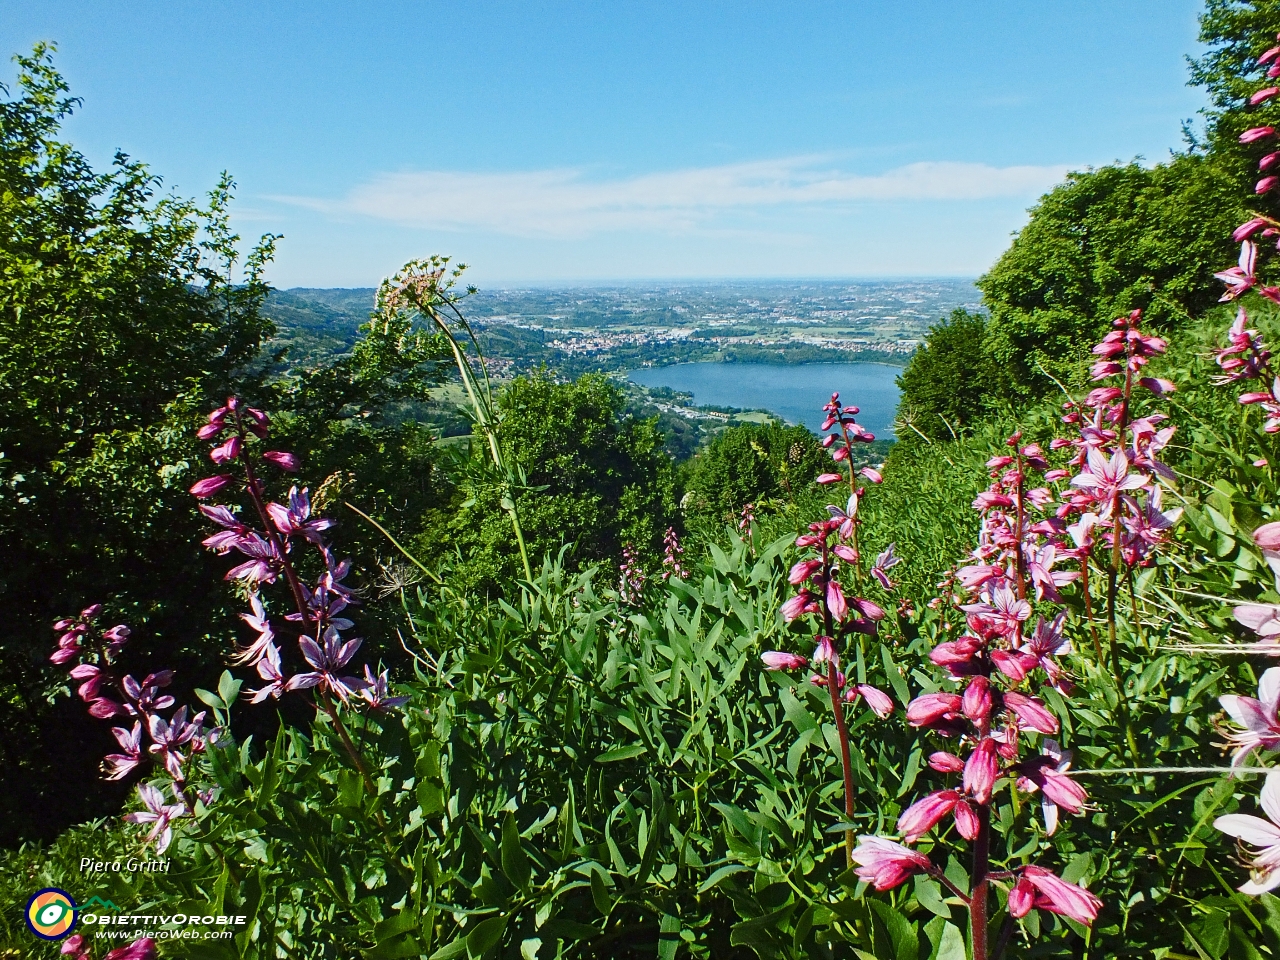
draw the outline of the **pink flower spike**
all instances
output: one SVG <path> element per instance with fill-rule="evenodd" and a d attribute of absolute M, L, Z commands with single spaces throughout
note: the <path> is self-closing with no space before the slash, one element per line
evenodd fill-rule
<path fill-rule="evenodd" d="M 760 655 L 766 670 L 774 671 L 802 669 L 808 666 L 808 658 L 797 654 L 779 651 L 769 651 Z"/>
<path fill-rule="evenodd" d="M 928 857 L 896 842 L 883 838 L 871 836 L 860 836 L 858 845 L 852 853 L 852 859 L 858 866 L 856 873 L 862 879 L 871 883 L 878 892 L 897 887 L 913 874 L 930 871 L 933 865 Z"/>
<path fill-rule="evenodd" d="M 1280 771 L 1268 774 L 1259 798 L 1260 805 L 1268 820 L 1240 813 L 1218 817 L 1213 823 L 1216 829 L 1257 848 L 1258 852 L 1245 861 L 1251 873 L 1249 881 L 1237 889 L 1248 896 L 1259 896 L 1280 886 Z"/>
<path fill-rule="evenodd" d="M 231 475 L 222 474 L 204 479 L 193 485 L 190 489 L 190 493 L 201 500 L 212 496 L 225 487 L 232 479 Z"/>
<path fill-rule="evenodd" d="M 1049 871 L 1034 865 L 1023 867 L 1023 875 L 1036 889 L 1041 896 L 1037 898 L 1036 907 L 1066 916 L 1085 925 L 1092 925 L 1103 902 L 1079 885 L 1066 882 Z"/>

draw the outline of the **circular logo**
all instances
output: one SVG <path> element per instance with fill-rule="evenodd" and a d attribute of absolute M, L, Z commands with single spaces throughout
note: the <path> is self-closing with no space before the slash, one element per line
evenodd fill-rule
<path fill-rule="evenodd" d="M 77 919 L 75 903 L 66 892 L 55 888 L 46 888 L 35 893 L 28 902 L 25 916 L 28 926 L 37 937 L 48 940 L 58 940 L 68 935 L 74 927 Z"/>

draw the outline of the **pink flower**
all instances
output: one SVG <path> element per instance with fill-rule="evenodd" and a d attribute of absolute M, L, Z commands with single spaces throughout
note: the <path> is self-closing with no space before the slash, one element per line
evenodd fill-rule
<path fill-rule="evenodd" d="M 1263 525 L 1256 529 L 1252 534 L 1255 544 L 1264 551 L 1280 551 L 1280 522 L 1272 522 Z"/>
<path fill-rule="evenodd" d="M 1026 725 L 1039 732 L 1047 734 L 1056 734 L 1059 729 L 1058 721 L 1045 707 L 1042 702 L 1014 691 L 1006 691 L 1003 696 L 1004 705 L 1016 715 Z"/>
<path fill-rule="evenodd" d="M 908 843 L 912 843 L 925 834 L 954 809 L 960 798 L 959 792 L 953 789 L 940 791 L 927 795 L 903 812 L 897 824 L 898 831 L 903 833 Z"/>
<path fill-rule="evenodd" d="M 282 673 L 279 652 L 273 643 L 267 642 L 256 664 L 256 669 L 259 675 L 267 684 L 256 690 L 246 691 L 253 703 L 260 703 L 269 697 L 277 700 L 288 688 L 288 679 Z"/>
<path fill-rule="evenodd" d="M 297 471 L 299 467 L 299 461 L 294 453 L 283 451 L 272 451 L 265 451 L 262 455 L 263 459 L 274 464 L 281 470 L 292 473 Z"/>
<path fill-rule="evenodd" d="M 1255 186 L 1255 194 L 1260 195 L 1268 192 L 1273 189 L 1277 182 L 1280 182 L 1280 177 L 1274 176 L 1268 176 L 1260 179 Z"/>
<path fill-rule="evenodd" d="M 1234 814 L 1218 817 L 1213 827 L 1259 849 L 1245 861 L 1251 872 L 1250 880 L 1237 889 L 1246 895 L 1257 896 L 1280 887 L 1280 771 L 1268 774 L 1259 798 L 1260 805 L 1268 820 L 1248 815 Z"/>
<path fill-rule="evenodd" d="M 121 780 L 141 763 L 141 721 L 136 721 L 131 730 L 127 730 L 121 727 L 113 727 L 112 732 L 123 751 L 121 754 L 110 754 L 105 757 L 105 778 L 109 780 Z"/>
<path fill-rule="evenodd" d="M 1280 605 L 1262 604 L 1240 604 L 1233 609 L 1233 616 L 1238 622 L 1252 630 L 1260 637 L 1264 639 L 1273 638 L 1280 634 Z"/>
<path fill-rule="evenodd" d="M 839 482 L 844 479 L 842 475 L 838 473 L 823 473 L 816 478 L 816 482 L 819 484 L 826 485 Z"/>
<path fill-rule="evenodd" d="M 141 783 L 137 789 L 145 809 L 127 814 L 123 819 L 136 824 L 151 824 L 152 828 L 147 837 L 146 842 L 156 842 L 156 854 L 162 854 L 168 847 L 172 839 L 171 821 L 185 814 L 186 808 L 181 804 L 165 805 L 163 797 L 159 790 L 149 784 Z"/>
<path fill-rule="evenodd" d="M 992 705 L 992 700 L 990 690 L 990 682 L 986 677 L 978 676 L 971 679 L 962 696 L 962 710 L 966 718 L 974 722 L 979 722 L 986 719 L 990 713 Z"/>
<path fill-rule="evenodd" d="M 1275 96 L 1280 92 L 1280 88 L 1274 86 L 1261 89 L 1251 95 L 1248 102 L 1251 106 L 1255 106 Z"/>
<path fill-rule="evenodd" d="M 1255 217 L 1241 225 L 1233 232 L 1232 237 L 1235 242 L 1242 242 L 1248 239 L 1268 225 L 1268 221 L 1265 218 Z"/>
<path fill-rule="evenodd" d="M 906 716 L 910 725 L 917 727 L 930 725 L 940 720 L 951 718 L 961 710 L 962 699 L 959 695 L 940 692 L 922 695 L 911 701 L 906 710 Z"/>
<path fill-rule="evenodd" d="M 816 611 L 816 597 L 808 591 L 802 591 L 782 605 L 781 612 L 785 621 L 789 623 L 795 620 L 805 613 Z"/>
<path fill-rule="evenodd" d="M 931 871 L 932 864 L 928 857 L 896 842 L 875 836 L 860 836 L 858 846 L 852 851 L 852 859 L 858 866 L 856 873 L 860 878 L 871 883 L 878 892 L 897 887 L 913 874 Z"/>
<path fill-rule="evenodd" d="M 875 687 L 865 684 L 859 684 L 846 690 L 844 699 L 849 702 L 855 702 L 859 695 L 866 701 L 867 705 L 878 717 L 885 718 L 892 714 L 894 707 L 894 702 L 887 694 Z"/>
<path fill-rule="evenodd" d="M 761 657 L 766 669 L 771 671 L 804 669 L 809 664 L 808 658 L 797 654 L 779 651 L 769 651 L 762 654 Z"/>
<path fill-rule="evenodd" d="M 242 447 L 242 441 L 238 435 L 233 435 L 222 444 L 212 449 L 209 455 L 211 460 L 218 465 L 222 465 L 239 457 Z"/>
<path fill-rule="evenodd" d="M 1080 886 L 1066 882 L 1048 870 L 1034 865 L 1022 867 L 1022 874 L 1037 891 L 1038 895 L 1035 906 L 1040 909 L 1066 916 L 1086 925 L 1092 925 L 1103 902 Z"/>
<path fill-rule="evenodd" d="M 232 479 L 231 475 L 223 474 L 204 479 L 193 485 L 190 489 L 191 494 L 202 499 L 212 496 L 225 487 Z"/>
<path fill-rule="evenodd" d="M 1280 667 L 1272 667 L 1265 671 L 1259 680 L 1258 698 L 1233 695 L 1220 696 L 1219 703 L 1242 729 L 1229 732 L 1228 740 L 1236 749 L 1231 766 L 1239 766 L 1253 750 L 1280 750 Z"/>
<path fill-rule="evenodd" d="M 816 572 L 822 568 L 822 561 L 819 559 L 811 559 L 797 562 L 791 569 L 789 575 L 789 582 L 793 585 L 798 585 L 806 581 Z"/>
<path fill-rule="evenodd" d="M 1029 879 L 1024 876 L 1019 878 L 1011 890 L 1008 897 L 1008 910 L 1010 915 L 1016 919 L 1020 919 L 1026 916 L 1034 906 L 1035 898 L 1035 888 Z"/>
<path fill-rule="evenodd" d="M 884 481 L 880 472 L 870 467 L 864 467 L 858 473 L 874 484 L 880 484 Z"/>
<path fill-rule="evenodd" d="M 1275 131 L 1274 127 L 1268 126 L 1262 126 L 1248 129 L 1241 134 L 1238 141 L 1243 144 L 1250 144 L 1274 135 Z"/>
<path fill-rule="evenodd" d="M 953 773 L 962 772 L 966 763 L 954 755 L 941 750 L 930 755 L 928 765 L 937 772 L 946 773 Z"/>
<path fill-rule="evenodd" d="M 848 617 L 848 605 L 839 582 L 833 578 L 828 581 L 826 589 L 826 604 L 836 622 L 842 622 Z"/>
<path fill-rule="evenodd" d="M 1250 241 L 1242 242 L 1238 266 L 1214 274 L 1215 277 L 1228 285 L 1228 291 L 1220 298 L 1220 302 L 1226 302 L 1236 299 L 1253 287 L 1256 283 L 1255 270 L 1257 247 Z M 1270 132 L 1274 132 L 1273 128 L 1265 128 Z"/>
<path fill-rule="evenodd" d="M 104 956 L 103 960 L 156 960 L 158 955 L 154 940 L 149 937 L 142 937 L 125 946 L 111 951 Z"/>
<path fill-rule="evenodd" d="M 1072 485 L 1088 490 L 1096 502 L 1104 505 L 1100 518 L 1107 520 L 1115 498 L 1123 492 L 1138 489 L 1147 485 L 1149 481 L 1139 474 L 1129 474 L 1129 459 L 1123 450 L 1118 450 L 1108 459 L 1097 449 L 1089 449 L 1087 456 L 1088 468 L 1071 480 Z"/>
<path fill-rule="evenodd" d="M 1021 774 L 1016 784 L 1020 790 L 1031 793 L 1042 790 L 1042 811 L 1046 828 L 1046 834 L 1052 836 L 1056 831 L 1058 824 L 1058 812 L 1060 808 L 1074 815 L 1083 811 L 1087 796 L 1083 788 L 1067 775 L 1072 763 L 1072 751 L 1062 750 L 1056 740 L 1046 739 L 1042 746 L 1042 755 L 1028 760 L 1019 767 Z"/>
<path fill-rule="evenodd" d="M 999 773 L 995 741 L 988 737 L 982 739 L 965 763 L 962 785 L 964 790 L 978 803 L 985 805 L 990 802 L 991 794 Z"/>

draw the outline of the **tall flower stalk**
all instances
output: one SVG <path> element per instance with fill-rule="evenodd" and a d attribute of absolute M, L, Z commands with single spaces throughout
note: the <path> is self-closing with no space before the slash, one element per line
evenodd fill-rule
<path fill-rule="evenodd" d="M 841 668 L 842 651 L 847 652 L 850 636 L 876 635 L 877 623 L 887 617 L 883 608 L 867 598 L 847 597 L 839 578 L 842 567 L 851 567 L 860 588 L 863 574 L 857 544 L 858 510 L 861 494 L 850 457 L 852 443 L 875 439 L 853 420 L 858 408 L 841 405 L 837 393 L 824 408 L 828 415 L 824 430 L 838 426 L 839 434 L 829 434 L 824 442 L 838 468 L 846 468 L 850 494 L 845 508 L 828 505 L 829 519 L 809 524 L 808 532 L 796 538 L 796 547 L 805 552 L 789 573 L 789 581 L 798 591 L 781 608 L 787 624 L 806 617 L 814 626 L 816 647 L 811 658 L 782 651 L 768 651 L 761 656 L 767 670 L 794 670 L 812 667 L 811 683 L 827 690 L 838 740 L 842 770 L 845 823 L 844 838 L 847 867 L 854 864 L 855 833 L 852 823 L 855 813 L 855 790 L 846 708 L 861 699 L 881 719 L 893 713 L 893 701 L 885 692 L 865 683 L 851 683 Z M 819 475 L 817 482 L 824 485 L 846 481 L 844 471 Z M 870 471 L 877 483 L 880 475 Z"/>
<path fill-rule="evenodd" d="M 517 505 L 517 494 L 525 485 L 517 469 L 508 461 L 501 444 L 499 413 L 478 341 L 458 306 L 462 299 L 452 288 L 465 267 L 448 268 L 449 258 L 432 257 L 426 260 L 409 261 L 394 277 L 383 281 L 377 294 L 377 308 L 385 324 L 402 312 L 413 311 L 428 319 L 449 345 L 470 405 L 472 419 L 485 439 L 492 462 L 503 487 L 501 505 L 510 517 L 526 580 L 532 581 L 533 576 Z M 467 351 L 475 353 L 477 362 L 474 366 Z M 461 331 L 466 340 L 460 340 L 457 330 Z"/>
<path fill-rule="evenodd" d="M 914 874 L 923 873 L 943 884 L 967 906 L 972 960 L 992 960 L 1004 952 L 1017 921 L 1034 909 L 1060 914 L 1091 925 L 1102 903 L 1086 890 L 1033 863 L 993 870 L 991 804 L 1000 787 L 1040 795 L 1046 835 L 1056 832 L 1060 813 L 1077 814 L 1085 809 L 1086 792 L 1067 775 L 1072 757 L 1053 737 L 1060 733 L 1060 721 L 1038 693 L 1038 686 L 1051 686 L 1065 699 L 1073 689 L 1059 658 L 1071 649 L 1063 635 L 1066 613 L 1057 609 L 1061 588 L 1078 577 L 1074 571 L 1055 570 L 1061 522 L 1048 513 L 1056 500 L 1046 486 L 1032 486 L 1029 477 L 1048 472 L 1049 463 L 1038 444 L 1023 444 L 1018 433 L 1007 441 L 1010 452 L 990 459 L 991 484 L 973 503 L 983 520 L 972 560 L 944 583 L 953 591 L 932 604 L 936 609 L 949 604 L 964 620 L 958 637 L 937 643 L 928 658 L 947 675 L 939 689 L 919 695 L 906 707 L 907 722 L 956 745 L 931 753 L 927 765 L 947 782 L 906 809 L 896 824 L 903 841 L 864 835 L 853 853 L 858 875 L 882 891 L 897 886 Z M 948 878 L 937 860 L 911 847 L 947 821 L 971 849 L 968 889 Z M 993 884 L 1007 886 L 1007 920 L 992 949 L 989 926 Z"/>

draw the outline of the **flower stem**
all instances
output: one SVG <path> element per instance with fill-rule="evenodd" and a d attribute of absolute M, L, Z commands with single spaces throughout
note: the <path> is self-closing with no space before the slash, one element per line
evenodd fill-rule
<path fill-rule="evenodd" d="M 851 823 L 854 812 L 854 791 L 848 730 L 843 708 L 838 681 L 838 672 L 834 661 L 828 661 L 828 685 L 834 717 L 840 743 L 843 774 L 845 817 L 847 823 Z M 846 861 L 847 867 L 853 867 L 854 831 L 850 826 L 844 830 Z"/>
<path fill-rule="evenodd" d="M 987 942 L 988 930 L 987 902 L 990 830 L 990 811 L 987 805 L 977 805 L 978 832 L 973 845 L 971 888 L 969 904 L 971 934 L 972 960 L 988 960 Z"/>

